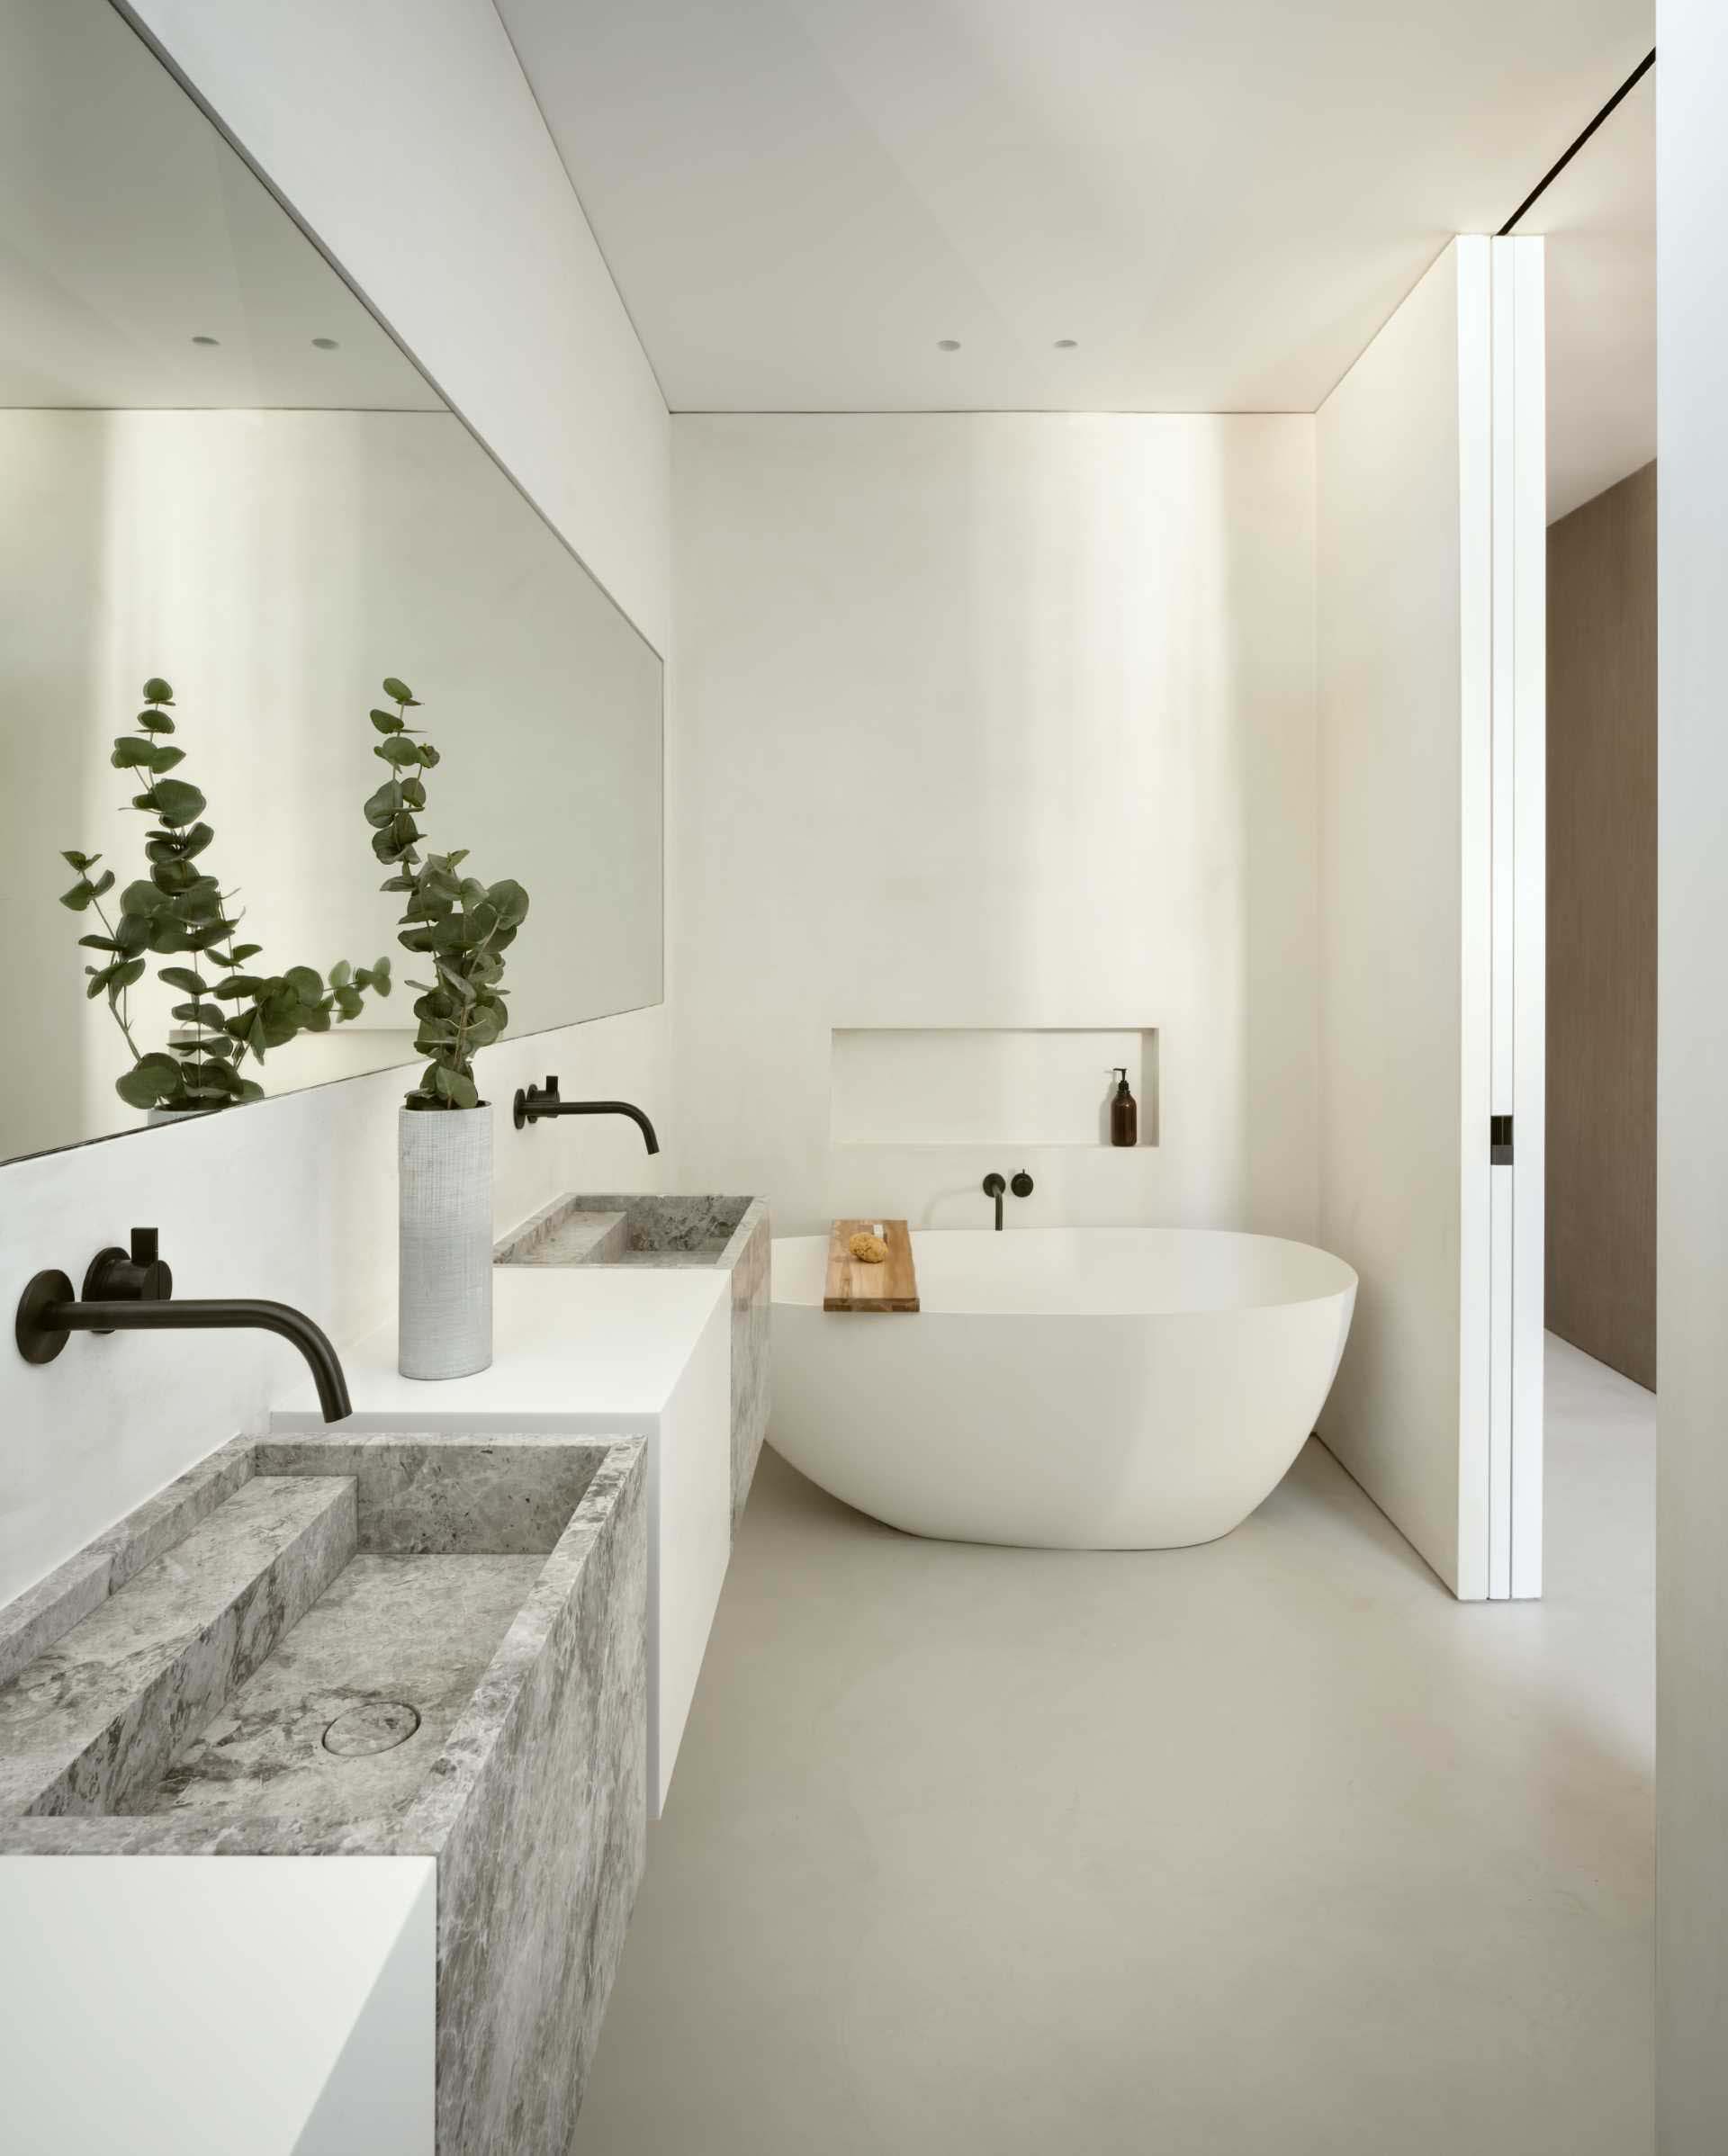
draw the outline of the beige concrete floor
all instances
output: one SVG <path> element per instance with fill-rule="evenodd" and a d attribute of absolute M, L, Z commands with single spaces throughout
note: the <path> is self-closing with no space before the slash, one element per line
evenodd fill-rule
<path fill-rule="evenodd" d="M 1033 1553 L 917 1541 L 848 1512 L 766 1454 L 733 1565 L 664 1819 L 651 1837 L 649 1865 L 575 2147 L 586 2156 L 1649 2156 L 1651 2134 L 1653 1400 L 1557 1341 L 1549 1349 L 1548 1596 L 1541 1604 L 1459 1606 L 1318 1443 L 1250 1522 L 1220 1544 L 1174 1553 Z"/>

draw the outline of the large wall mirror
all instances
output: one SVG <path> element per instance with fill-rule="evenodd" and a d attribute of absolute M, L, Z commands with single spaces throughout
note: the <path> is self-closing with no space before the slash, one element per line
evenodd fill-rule
<path fill-rule="evenodd" d="M 241 1044 L 217 1056 L 270 1094 L 411 1061 L 415 962 L 395 941 L 401 898 L 387 891 L 364 805 L 392 776 L 371 710 L 395 715 L 386 676 L 413 689 L 412 737 L 436 744 L 419 820 L 432 850 L 468 849 L 462 874 L 520 883 L 531 903 L 508 957 L 510 1038 L 658 1002 L 662 991 L 662 664 L 652 650 L 108 0 L 0 0 L 0 816 L 12 919 L 13 1069 L 0 1092 L 0 1159 L 146 1127 L 147 1113 L 115 1090 L 139 1052 L 183 1052 L 202 997 L 159 975 L 320 976 L 332 1020 L 256 1056 Z M 130 804 L 162 780 L 196 786 L 209 838 L 176 874 L 212 876 L 240 927 L 224 951 L 152 949 L 118 1002 L 99 981 L 120 895 L 150 873 L 153 818 Z M 382 953 L 392 959 L 393 993 L 353 993 L 353 981 Z M 62 895 L 112 872 L 115 885 L 76 912 Z M 175 700 L 150 707 L 140 692 L 159 678 Z M 62 851 L 102 857 L 82 877 Z M 223 973 L 235 948 L 261 948 Z"/>

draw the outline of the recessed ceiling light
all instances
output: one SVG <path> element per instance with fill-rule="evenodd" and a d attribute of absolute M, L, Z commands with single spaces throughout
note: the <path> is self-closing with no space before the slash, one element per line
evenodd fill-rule
<path fill-rule="evenodd" d="M 1060 350 L 1070 350 L 1077 347 L 1077 340 L 1067 337 L 1056 340 L 1054 348 Z"/>
<path fill-rule="evenodd" d="M 952 338 L 944 338 L 938 341 L 937 349 L 946 352 L 953 352 L 961 349 L 959 341 Z"/>
<path fill-rule="evenodd" d="M 203 346 L 215 346 L 220 341 L 213 337 L 202 334 L 194 334 L 190 340 L 193 344 Z"/>
<path fill-rule="evenodd" d="M 328 337 L 315 337 L 310 340 L 313 346 L 319 349 L 328 351 L 338 348 L 338 340 Z"/>

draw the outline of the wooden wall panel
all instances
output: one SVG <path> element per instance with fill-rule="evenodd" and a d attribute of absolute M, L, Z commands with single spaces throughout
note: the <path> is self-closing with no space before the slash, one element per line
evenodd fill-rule
<path fill-rule="evenodd" d="M 1549 528 L 1548 635 L 1547 1325 L 1562 1337 L 1649 1388 L 1655 1385 L 1657 741 L 1656 467 L 1653 463 L 1578 508 Z"/>

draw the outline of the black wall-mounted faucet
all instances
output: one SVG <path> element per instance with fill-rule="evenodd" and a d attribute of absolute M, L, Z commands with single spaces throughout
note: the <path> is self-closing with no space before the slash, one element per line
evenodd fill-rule
<path fill-rule="evenodd" d="M 984 1178 L 982 1187 L 984 1193 L 994 1201 L 994 1229 L 999 1232 L 1004 1229 L 1004 1200 L 1005 1192 L 1010 1187 L 1016 1197 L 1024 1198 L 1031 1194 L 1035 1187 L 1031 1176 L 1024 1171 L 1019 1171 L 1012 1178 L 1012 1184 L 1007 1183 L 1000 1173 L 992 1172 Z"/>
<path fill-rule="evenodd" d="M 69 1277 L 55 1269 L 39 1271 L 28 1284 L 17 1307 L 14 1333 L 20 1352 L 32 1363 L 45 1364 L 60 1354 L 73 1331 L 94 1333 L 256 1329 L 271 1332 L 295 1345 L 312 1373 L 324 1421 L 339 1422 L 353 1411 L 344 1374 L 332 1343 L 313 1321 L 292 1307 L 271 1301 L 227 1298 L 173 1300 L 172 1271 L 159 1257 L 158 1231 L 152 1227 L 132 1229 L 130 1252 L 113 1246 L 99 1253 L 86 1271 L 81 1297 L 75 1299 Z"/>
<path fill-rule="evenodd" d="M 582 1115 L 621 1115 L 634 1121 L 642 1132 L 648 1154 L 656 1154 L 661 1148 L 652 1122 L 643 1109 L 621 1100 L 563 1101 L 560 1097 L 558 1075 L 548 1074 L 544 1088 L 518 1089 L 514 1097 L 513 1119 L 518 1130 L 544 1118 Z"/>

